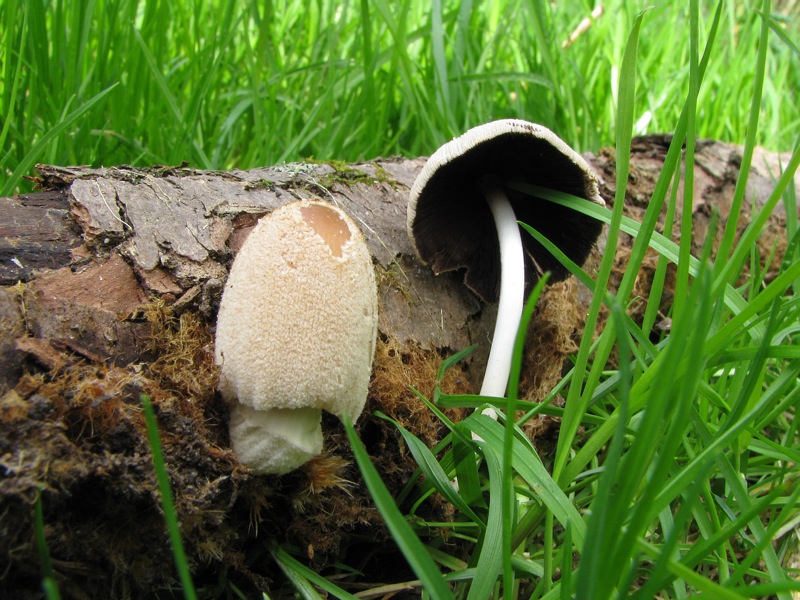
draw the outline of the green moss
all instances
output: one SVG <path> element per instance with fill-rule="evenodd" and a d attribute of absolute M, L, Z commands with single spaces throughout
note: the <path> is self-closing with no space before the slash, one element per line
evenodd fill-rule
<path fill-rule="evenodd" d="M 376 170 L 376 179 L 377 181 L 389 184 L 393 189 L 397 188 L 398 183 L 382 165 L 373 162 L 372 164 Z"/>
<path fill-rule="evenodd" d="M 375 175 L 369 174 L 359 169 L 354 168 L 345 162 L 340 160 L 317 161 L 313 159 L 307 159 L 307 163 L 319 165 L 327 165 L 333 169 L 333 173 L 327 173 L 322 175 L 317 178 L 317 182 L 322 186 L 330 190 L 334 184 L 338 183 L 350 186 L 360 183 L 370 186 L 380 183 L 387 183 L 396 189 L 397 181 L 393 179 L 385 169 L 376 163 L 370 163 L 375 169 Z"/>
<path fill-rule="evenodd" d="M 414 302 L 409 289 L 405 282 L 408 282 L 408 277 L 404 272 L 402 266 L 395 260 L 394 260 L 385 268 L 378 266 L 375 271 L 377 282 L 379 288 L 385 287 L 392 287 L 398 290 L 403 296 L 409 305 L 413 304 Z"/>
<path fill-rule="evenodd" d="M 272 190 L 278 185 L 275 181 L 267 179 L 260 179 L 255 181 L 247 182 L 244 187 L 245 191 L 250 191 L 259 189 L 263 189 Z"/>

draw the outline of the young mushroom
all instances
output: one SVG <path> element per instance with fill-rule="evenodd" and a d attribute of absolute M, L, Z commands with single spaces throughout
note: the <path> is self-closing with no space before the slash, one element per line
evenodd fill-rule
<path fill-rule="evenodd" d="M 427 161 L 411 189 L 407 217 L 408 231 L 418 257 L 437 274 L 463 268 L 465 283 L 482 301 L 499 304 L 491 349 L 480 395 L 501 397 L 505 395 L 513 354 L 513 348 L 526 293 L 545 271 L 551 271 L 551 283 L 565 278 L 570 274 L 554 257 L 529 235 L 521 235 L 518 220 L 537 229 L 576 263 L 583 264 L 602 229 L 601 223 L 576 211 L 517 191 L 507 184 L 518 182 L 533 184 L 563 192 L 603 205 L 596 178 L 583 158 L 547 128 L 525 121 L 508 119 L 477 126 L 439 148 Z"/>
<path fill-rule="evenodd" d="M 240 461 L 258 473 L 285 474 L 322 452 L 321 410 L 356 421 L 366 402 L 377 333 L 377 293 L 371 255 L 356 224 L 338 208 L 322 201 L 304 200 L 286 204 L 260 220 L 245 242 L 233 263 L 220 305 L 215 342 L 216 360 L 221 369 L 219 389 L 230 405 L 230 442 Z"/>

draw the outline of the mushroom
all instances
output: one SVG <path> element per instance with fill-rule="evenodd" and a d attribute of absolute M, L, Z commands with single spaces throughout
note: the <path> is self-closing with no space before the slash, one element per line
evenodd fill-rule
<path fill-rule="evenodd" d="M 551 272 L 550 282 L 566 279 L 570 272 L 529 235 L 521 236 L 518 220 L 536 228 L 576 263 L 583 264 L 602 229 L 601 223 L 572 209 L 533 197 L 508 186 L 516 182 L 529 183 L 567 193 L 603 205 L 596 178 L 583 158 L 547 128 L 526 121 L 509 119 L 492 122 L 475 127 L 439 148 L 427 161 L 411 189 L 407 217 L 408 232 L 420 261 L 430 265 L 436 274 L 463 268 L 465 283 L 482 301 L 499 304 L 493 339 L 480 395 L 501 397 L 505 395 L 512 360 L 514 343 L 526 293 L 546 270 Z"/>
<path fill-rule="evenodd" d="M 286 474 L 322 452 L 321 410 L 356 421 L 366 402 L 377 333 L 377 293 L 371 255 L 357 226 L 344 212 L 330 204 L 315 200 L 301 200 L 282 206 L 260 220 L 243 245 L 234 262 L 223 293 L 218 316 L 215 345 L 216 362 L 221 368 L 219 390 L 230 405 L 230 442 L 240 461 L 258 473 Z"/>

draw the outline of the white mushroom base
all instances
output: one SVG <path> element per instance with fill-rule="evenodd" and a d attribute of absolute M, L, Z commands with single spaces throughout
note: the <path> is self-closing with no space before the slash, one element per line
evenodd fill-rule
<path fill-rule="evenodd" d="M 231 407 L 229 429 L 231 444 L 239 460 L 258 474 L 285 474 L 297 468 L 322 452 L 323 445 L 323 436 L 321 428 L 321 410 L 311 408 L 258 410 L 246 405 L 236 404 Z"/>

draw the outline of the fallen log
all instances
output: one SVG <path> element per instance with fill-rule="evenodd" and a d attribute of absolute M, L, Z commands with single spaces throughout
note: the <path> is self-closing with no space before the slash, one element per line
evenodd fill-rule
<path fill-rule="evenodd" d="M 300 163 L 245 171 L 207 172 L 180 166 L 143 169 L 123 166 L 97 169 L 38 165 L 40 192 L 0 200 L 0 516 L 0 592 L 12 595 L 38 589 L 39 567 L 33 532 L 33 504 L 41 493 L 49 544 L 60 585 L 73 597 L 112 597 L 124 589 L 150 593 L 175 581 L 139 401 L 142 392 L 153 397 L 186 542 L 196 578 L 227 564 L 232 576 L 267 590 L 275 568 L 248 564 L 248 552 L 266 536 L 300 544 L 314 561 L 345 559 L 352 539 L 360 537 L 382 545 L 389 537 L 364 490 L 349 483 L 360 478 L 348 460 L 347 440 L 335 419 L 326 419 L 326 455 L 300 472 L 282 478 L 255 477 L 239 464 L 227 446 L 226 409 L 217 395 L 213 347 L 215 317 L 230 262 L 259 217 L 295 198 L 319 197 L 338 204 L 360 224 L 372 254 L 379 285 L 379 343 L 367 411 L 358 430 L 391 490 L 399 490 L 414 468 L 394 428 L 371 414 L 380 409 L 433 446 L 444 430 L 410 388 L 431 394 L 442 358 L 476 343 L 479 348 L 448 374 L 442 386 L 449 392 L 474 393 L 483 370 L 495 316 L 494 308 L 479 303 L 454 272 L 436 277 L 416 260 L 405 231 L 407 193 L 425 160 L 390 159 L 358 164 Z M 540 400 L 561 377 L 563 366 L 580 339 L 589 293 L 572 279 L 551 286 L 542 298 L 529 332 L 521 392 L 523 398 Z M 695 190 L 692 205 L 696 243 L 701 244 L 712 211 L 726 218 L 739 170 L 741 147 L 703 140 L 697 145 Z M 670 138 L 653 136 L 634 140 L 625 212 L 638 219 L 647 208 Z M 780 171 L 781 155 L 758 151 L 748 180 L 746 222 L 751 207 L 763 205 Z M 785 215 L 777 209 L 760 244 L 765 260 L 779 246 L 768 269 L 776 269 L 785 245 Z M 614 152 L 608 149 L 587 159 L 604 181 L 601 193 L 609 204 L 614 198 Z M 545 451 L 554 420 L 546 418 L 533 424 L 529 433 Z M 645 299 L 654 261 L 644 264 L 638 294 Z M 624 235 L 617 251 L 619 272 L 623 271 L 631 240 Z M 447 505 L 432 498 L 429 512 L 447 519 Z M 604 249 L 602 239 L 586 266 L 591 273 Z"/>

